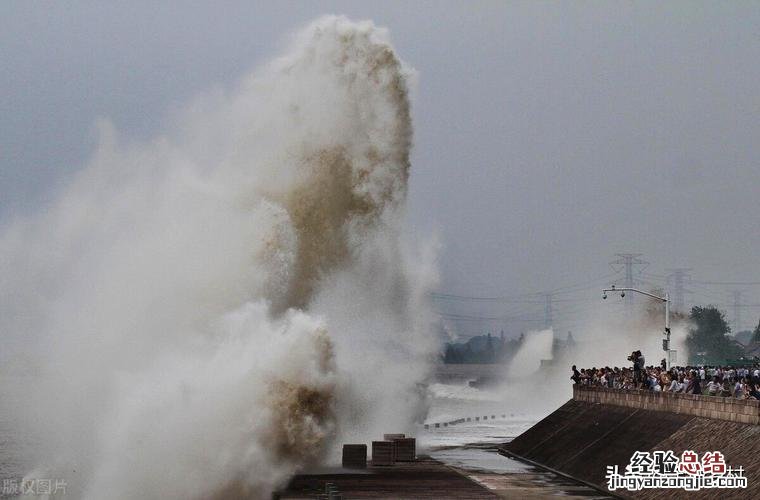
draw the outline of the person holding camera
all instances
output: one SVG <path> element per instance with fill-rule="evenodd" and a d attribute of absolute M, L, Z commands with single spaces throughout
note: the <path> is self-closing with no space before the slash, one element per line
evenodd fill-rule
<path fill-rule="evenodd" d="M 634 379 L 637 389 L 643 382 L 642 371 L 645 365 L 643 360 L 645 359 L 640 350 L 638 350 L 633 352 L 627 359 L 633 362 Z"/>
<path fill-rule="evenodd" d="M 573 365 L 572 368 L 573 375 L 570 378 L 573 380 L 574 384 L 580 384 L 581 382 L 581 374 L 577 369 L 576 365 Z"/>
<path fill-rule="evenodd" d="M 637 387 L 640 380 L 640 374 L 639 367 L 636 355 L 636 351 L 634 351 L 626 358 L 633 363 L 633 370 L 634 378 L 633 376 L 634 387 Z"/>

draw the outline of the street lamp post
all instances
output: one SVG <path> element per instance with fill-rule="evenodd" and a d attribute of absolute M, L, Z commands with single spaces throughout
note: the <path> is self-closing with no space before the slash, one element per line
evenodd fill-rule
<path fill-rule="evenodd" d="M 662 345 L 667 354 L 667 369 L 669 369 L 671 364 L 671 353 L 676 352 L 670 349 L 670 337 L 671 333 L 670 326 L 670 303 L 669 294 L 667 293 L 662 297 L 651 293 L 630 287 L 616 288 L 614 284 L 609 288 L 603 289 L 603 299 L 607 299 L 607 292 L 620 292 L 621 297 L 624 297 L 626 291 L 642 294 L 660 301 L 664 302 L 665 306 L 665 328 L 664 332 L 665 338 Z"/>

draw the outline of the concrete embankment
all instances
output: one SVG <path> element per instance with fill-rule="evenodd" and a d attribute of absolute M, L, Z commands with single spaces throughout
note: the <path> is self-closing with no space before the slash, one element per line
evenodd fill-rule
<path fill-rule="evenodd" d="M 452 468 L 427 457 L 421 457 L 413 462 L 397 463 L 392 466 L 369 466 L 364 470 L 349 470 L 345 469 L 305 472 L 293 478 L 287 487 L 272 497 L 279 499 L 315 499 L 324 493 L 327 484 L 333 485 L 337 492 L 336 496 L 345 499 L 420 499 L 453 500 L 457 499 L 488 500 L 497 500 L 498 496 Z"/>
<path fill-rule="evenodd" d="M 669 489 L 649 489 L 638 492 L 616 491 L 617 495 L 636 498 L 702 498 L 729 499 L 760 498 L 760 427 L 757 423 L 760 412 L 760 401 L 742 401 L 705 396 L 681 395 L 643 391 L 627 391 L 575 386 L 573 399 L 503 447 L 504 453 L 520 457 L 607 490 L 605 477 L 607 465 L 618 465 L 622 473 L 635 451 L 672 450 L 678 457 L 685 450 L 692 450 L 701 454 L 708 451 L 722 451 L 729 466 L 744 467 L 748 482 L 747 489 L 715 489 L 692 492 Z"/>

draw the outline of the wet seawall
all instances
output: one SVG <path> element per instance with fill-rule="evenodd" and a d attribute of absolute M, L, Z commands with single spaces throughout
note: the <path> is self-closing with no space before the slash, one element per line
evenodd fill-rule
<path fill-rule="evenodd" d="M 678 457 L 685 450 L 692 450 L 701 454 L 707 451 L 722 451 L 729 466 L 744 466 L 748 484 L 747 489 L 715 489 L 692 492 L 668 489 L 650 489 L 637 492 L 615 491 L 616 495 L 634 498 L 737 498 L 760 498 L 760 401 L 726 399 L 716 397 L 618 390 L 575 386 L 572 399 L 502 448 L 505 454 L 520 457 L 606 490 L 606 466 L 617 465 L 622 473 L 635 451 L 672 450 Z"/>

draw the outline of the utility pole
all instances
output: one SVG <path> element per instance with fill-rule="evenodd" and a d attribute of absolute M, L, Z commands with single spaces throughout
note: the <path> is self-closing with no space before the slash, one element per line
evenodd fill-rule
<path fill-rule="evenodd" d="M 544 293 L 543 295 L 545 300 L 544 309 L 544 329 L 548 329 L 552 327 L 553 323 L 553 314 L 552 293 Z"/>
<path fill-rule="evenodd" d="M 637 253 L 618 253 L 614 255 L 619 258 L 609 263 L 613 270 L 617 272 L 624 270 L 625 274 L 623 281 L 622 286 L 626 288 L 633 288 L 636 283 L 634 277 L 634 266 L 641 266 L 639 273 L 650 264 L 650 263 L 638 258 L 643 254 Z M 633 298 L 631 293 L 624 300 L 626 312 L 630 317 L 633 310 Z"/>
<path fill-rule="evenodd" d="M 741 320 L 741 298 L 744 291 L 737 290 L 733 290 L 731 293 L 733 300 L 733 307 L 734 311 L 733 320 L 733 331 L 734 335 L 739 332 L 742 325 Z"/>
<path fill-rule="evenodd" d="M 670 325 L 670 298 L 667 292 L 662 296 L 657 295 L 652 293 L 637 289 L 628 287 L 617 287 L 613 285 L 609 288 L 603 289 L 603 299 L 607 299 L 607 292 L 615 293 L 619 292 L 622 299 L 626 297 L 626 291 L 636 293 L 644 295 L 663 302 L 665 307 L 664 336 L 662 340 L 662 349 L 667 353 L 666 362 L 666 368 L 669 369 L 674 361 L 676 352 L 675 350 L 670 349 L 671 332 Z"/>
<path fill-rule="evenodd" d="M 692 293 L 683 286 L 692 279 L 689 273 L 692 269 L 690 268 L 675 268 L 665 270 L 669 273 L 667 276 L 667 284 L 672 287 L 674 299 L 673 300 L 673 310 L 684 313 L 686 312 L 685 295 Z"/>

